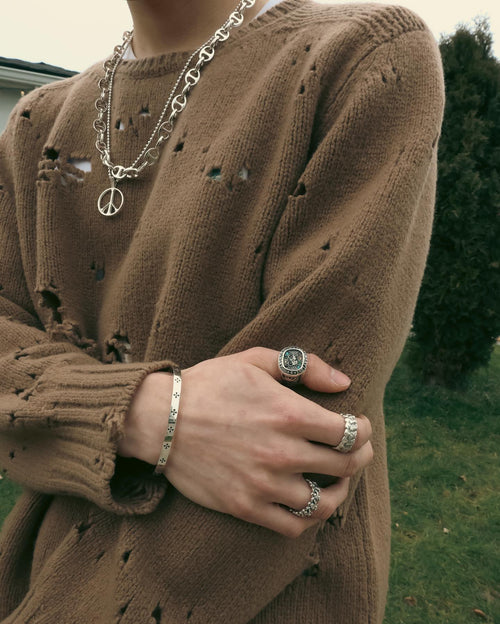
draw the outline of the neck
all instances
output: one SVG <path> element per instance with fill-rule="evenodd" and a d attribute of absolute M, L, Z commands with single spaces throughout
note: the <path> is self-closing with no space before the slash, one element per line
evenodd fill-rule
<path fill-rule="evenodd" d="M 237 0 L 128 0 L 129 9 L 131 13 L 134 25 L 133 51 L 136 57 L 140 58 L 178 51 L 188 51 L 196 49 L 203 43 L 222 25 L 229 15 L 239 5 Z M 267 0 L 256 0 L 255 5 L 244 12 L 245 23 L 252 20 L 266 3 Z"/>

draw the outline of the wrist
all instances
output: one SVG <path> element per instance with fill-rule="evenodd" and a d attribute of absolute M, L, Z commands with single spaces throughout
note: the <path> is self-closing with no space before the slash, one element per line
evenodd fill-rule
<path fill-rule="evenodd" d="M 171 452 L 174 436 L 176 429 L 180 403 L 182 381 L 181 370 L 177 367 L 173 367 L 173 382 L 171 400 L 167 428 L 162 445 L 160 454 L 155 471 L 156 476 L 164 474 L 164 470 Z"/>
<path fill-rule="evenodd" d="M 150 464 L 156 465 L 162 449 L 162 445 L 167 429 L 173 383 L 173 373 L 161 372 L 154 372 L 146 376 L 138 388 L 134 396 L 124 422 L 123 435 L 118 443 L 118 454 L 124 457 L 134 457 Z"/>

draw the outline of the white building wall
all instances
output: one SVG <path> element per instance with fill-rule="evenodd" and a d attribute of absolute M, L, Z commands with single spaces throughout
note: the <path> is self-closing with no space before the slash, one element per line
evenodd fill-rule
<path fill-rule="evenodd" d="M 0 134 L 5 127 L 10 113 L 21 96 L 21 90 L 16 88 L 0 87 Z"/>
<path fill-rule="evenodd" d="M 22 69 L 7 67 L 0 64 L 0 133 L 4 130 L 7 120 L 12 109 L 23 94 L 28 92 L 39 86 L 64 79 L 59 76 Z"/>

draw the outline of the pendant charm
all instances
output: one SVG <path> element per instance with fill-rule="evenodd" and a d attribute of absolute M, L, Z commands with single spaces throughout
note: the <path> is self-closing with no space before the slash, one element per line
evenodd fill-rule
<path fill-rule="evenodd" d="M 99 196 L 98 203 L 98 211 L 104 216 L 113 216 L 121 210 L 124 202 L 124 197 L 122 191 L 116 187 L 114 177 L 111 178 L 111 187 L 107 189 Z"/>

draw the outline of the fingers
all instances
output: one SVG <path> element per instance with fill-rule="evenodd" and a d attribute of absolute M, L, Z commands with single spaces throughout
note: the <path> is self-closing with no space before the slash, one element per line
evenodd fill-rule
<path fill-rule="evenodd" d="M 317 442 L 332 447 L 338 445 L 343 438 L 346 425 L 344 417 L 340 414 L 326 409 L 296 393 L 291 393 L 294 395 L 273 405 L 276 415 L 275 425 L 278 430 L 289 435 L 299 436 L 312 442 Z M 368 418 L 364 414 L 356 415 L 358 428 L 355 442 L 351 450 L 357 450 L 370 440 L 372 435 L 372 427 Z"/>
<path fill-rule="evenodd" d="M 342 477 L 348 477 L 352 476 L 370 464 L 373 459 L 373 448 L 370 441 L 357 450 L 347 453 L 340 453 L 330 448 L 319 445 L 314 445 L 309 443 L 310 450 L 308 454 L 303 454 L 300 459 L 303 472 L 308 473 L 318 474 Z"/>
<path fill-rule="evenodd" d="M 301 378 L 301 383 L 313 390 L 321 392 L 337 392 L 345 390 L 349 387 L 351 380 L 343 373 L 333 368 L 316 355 L 311 353 L 307 355 L 308 359 L 307 367 Z M 281 373 L 278 366 L 278 351 L 262 347 L 255 347 L 239 354 L 244 357 L 247 361 L 264 370 L 276 380 L 281 382 Z"/>
<path fill-rule="evenodd" d="M 346 424 L 344 417 L 340 414 L 326 410 L 322 410 L 322 412 L 316 414 L 303 423 L 303 428 L 301 432 L 308 441 L 317 442 L 333 447 L 338 445 L 343 438 Z M 352 448 L 353 451 L 359 449 L 371 439 L 372 435 L 372 427 L 368 418 L 365 415 L 361 414 L 356 417 L 358 427 L 355 442 Z"/>
<path fill-rule="evenodd" d="M 298 538 L 306 529 L 319 524 L 320 520 L 325 520 L 334 514 L 339 505 L 343 503 L 347 497 L 348 493 L 349 479 L 341 479 L 336 483 L 321 490 L 318 508 L 310 518 L 301 518 L 296 516 L 279 504 L 267 504 L 256 510 L 250 521 L 291 538 Z M 298 481 L 301 492 L 301 501 L 297 503 L 296 509 L 301 509 L 305 507 L 310 498 L 311 492 L 310 487 L 301 477 L 302 484 Z"/>
<path fill-rule="evenodd" d="M 275 480 L 271 485 L 262 478 L 262 474 L 268 473 L 282 476 L 283 480 L 303 473 L 318 474 L 344 478 L 352 476 L 370 464 L 373 460 L 373 448 L 370 441 L 366 442 L 357 450 L 346 453 L 342 453 L 324 445 L 311 443 L 304 440 L 296 442 L 291 440 L 283 448 L 276 447 L 272 449 L 259 449 L 257 458 L 259 469 L 254 472 L 249 479 L 259 495 L 293 507 L 303 498 L 303 491 L 290 486 L 290 481 L 282 481 L 277 485 Z M 284 492 L 284 496 L 293 497 L 276 500 L 280 492 Z"/>

